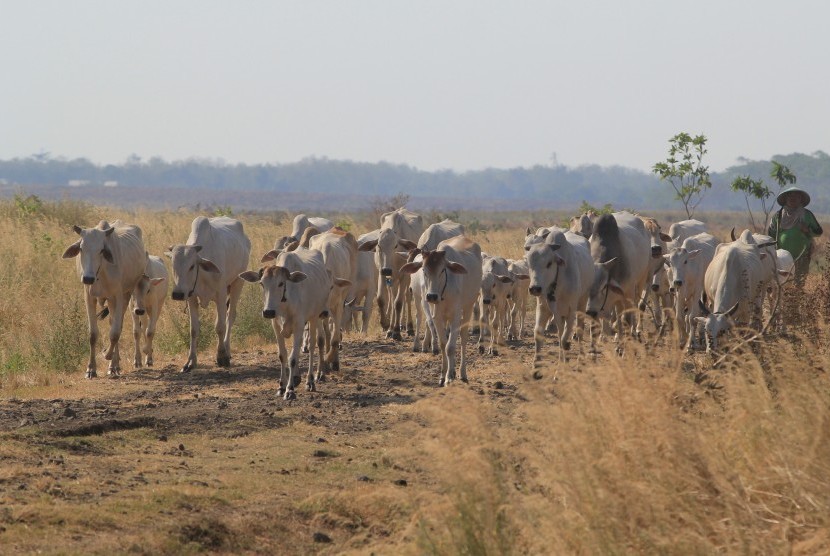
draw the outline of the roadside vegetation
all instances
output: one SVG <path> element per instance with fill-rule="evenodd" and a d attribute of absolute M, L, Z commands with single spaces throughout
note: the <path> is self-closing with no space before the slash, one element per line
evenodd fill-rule
<path fill-rule="evenodd" d="M 651 333 L 641 342 L 626 340 L 621 358 L 607 341 L 593 357 L 583 346 L 567 364 L 556 363 L 553 339 L 545 343 L 549 359 L 534 371 L 532 338 L 527 336 L 497 357 L 472 354 L 469 385 L 437 388 L 437 359 L 411 352 L 411 343 L 386 340 L 374 318 L 368 336 L 345 335 L 342 371 L 312 394 L 301 391 L 291 404 L 275 399 L 274 338 L 261 317 L 260 290 L 246 286 L 233 339 L 233 368 L 212 367 L 215 333 L 204 324 L 199 368 L 189 375 L 177 375 L 189 337 L 183 305 L 167 300 L 157 336 L 156 370 L 133 371 L 127 359 L 122 379 L 83 379 L 87 326 L 74 264 L 59 257 L 75 237 L 70 226 L 120 218 L 141 225 L 148 251 L 159 256 L 170 243 L 185 241 L 195 212 L 114 211 L 75 202 L 20 198 L 0 203 L 0 397 L 0 543 L 4 552 L 121 553 L 590 554 L 826 554 L 830 549 L 830 272 L 821 250 L 802 299 L 791 301 L 788 331 L 745 343 L 735 339 L 716 367 L 705 354 L 684 354 L 671 336 L 661 339 Z M 460 214 L 451 215 L 465 224 L 476 223 L 474 237 L 486 252 L 519 258 L 525 228 L 563 222 L 570 214 Z M 287 214 L 237 214 L 253 243 L 251 267 L 291 225 Z M 696 214 L 725 239 L 732 225 L 747 227 L 747 214 Z M 373 215 L 340 217 L 357 234 L 373 229 Z M 130 321 L 122 337 L 122 357 L 133 341 Z M 662 223 L 685 218 L 685 213 L 656 213 Z M 210 307 L 202 323 L 213 321 L 215 309 Z"/>

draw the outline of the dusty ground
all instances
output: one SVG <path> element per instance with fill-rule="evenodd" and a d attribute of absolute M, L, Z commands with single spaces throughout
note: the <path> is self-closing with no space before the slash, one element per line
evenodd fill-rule
<path fill-rule="evenodd" d="M 438 387 L 438 357 L 411 352 L 411 343 L 374 338 L 364 339 L 351 334 L 344 345 L 342 372 L 335 373 L 312 394 L 299 389 L 297 401 L 285 402 L 275 397 L 277 373 L 273 346 L 234 353 L 230 370 L 211 367 L 209 354 L 200 354 L 200 367 L 188 374 L 177 373 L 181 360 L 159 360 L 155 369 L 126 370 L 121 378 L 84 380 L 80 370 L 49 391 L 0 401 L 0 545 L 5 553 L 38 551 L 79 553 L 119 551 L 143 553 L 203 551 L 290 553 L 357 551 L 388 553 L 395 543 L 420 551 L 418 512 L 421 498 L 440 488 L 427 470 L 395 458 L 396 449 L 412 437 L 413 429 L 430 425 L 408 408 L 422 399 L 447 395 L 447 390 L 467 390 L 491 402 L 499 412 L 510 412 L 520 395 L 518 386 L 531 375 L 532 341 L 515 342 L 498 357 L 480 355 L 470 344 L 469 385 L 457 383 L 445 390 Z M 336 493 L 345 494 L 346 501 L 335 499 Z"/>

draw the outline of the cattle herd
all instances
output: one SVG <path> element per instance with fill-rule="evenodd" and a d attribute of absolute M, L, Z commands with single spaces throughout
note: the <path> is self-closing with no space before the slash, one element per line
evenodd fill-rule
<path fill-rule="evenodd" d="M 133 315 L 136 367 L 153 365 L 153 336 L 168 290 L 173 300 L 186 302 L 190 318 L 190 348 L 182 373 L 196 367 L 200 307 L 216 304 L 217 364 L 227 367 L 231 360 L 230 338 L 244 282 L 260 284 L 263 297 L 262 316 L 271 321 L 276 338 L 280 368 L 279 395 L 292 400 L 300 380 L 299 357 L 309 353 L 305 387 L 312 392 L 329 371 L 339 371 L 343 329 L 352 326 L 366 333 L 375 302 L 386 337 L 402 341 L 402 330 L 414 339 L 413 349 L 440 354 L 440 385 L 456 380 L 456 346 L 460 344 L 458 375 L 466 382 L 468 336 L 478 327 L 478 350 L 496 355 L 503 342 L 522 338 L 528 295 L 536 296 L 535 361 L 541 358 L 546 332 L 555 330 L 560 360 L 566 360 L 573 341 L 593 341 L 600 336 L 640 335 L 645 307 L 653 307 L 655 322 L 674 327 L 683 348 L 716 350 L 719 337 L 736 323 L 758 327 L 766 294 L 790 275 L 794 263 L 788 252 L 775 249 L 772 238 L 746 231 L 724 243 L 706 231 L 705 223 L 695 220 L 676 222 L 665 234 L 655 219 L 624 212 L 599 215 L 589 212 L 571 220 L 570 230 L 555 226 L 526 231 L 524 260 L 512 260 L 484 252 L 464 232 L 464 226 L 447 219 L 424 228 L 422 216 L 403 208 L 382 215 L 379 228 L 356 238 L 324 218 L 296 216 L 290 236 L 280 237 L 260 261 L 265 265 L 257 270 L 248 269 L 252 247 L 240 221 L 227 217 L 196 217 L 186 242 L 168 247 L 172 281 L 162 258 L 147 254 L 139 226 L 103 221 L 93 228 L 73 227 L 80 238 L 65 250 L 63 258 L 74 258 L 83 285 L 89 328 L 90 353 L 86 376 L 95 378 L 99 320 L 109 315 L 109 343 L 104 355 L 112 375 L 120 373 L 119 342 L 126 310 Z"/>

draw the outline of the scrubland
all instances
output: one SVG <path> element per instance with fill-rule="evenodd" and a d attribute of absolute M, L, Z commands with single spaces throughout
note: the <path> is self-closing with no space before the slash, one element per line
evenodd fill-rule
<path fill-rule="evenodd" d="M 734 335 L 718 359 L 677 349 L 671 332 L 659 338 L 652 324 L 641 341 L 625 340 L 622 357 L 605 341 L 595 355 L 579 344 L 566 364 L 557 362 L 554 337 L 546 339 L 547 360 L 533 369 L 532 309 L 522 338 L 494 357 L 478 354 L 471 343 L 470 383 L 438 388 L 438 359 L 384 337 L 375 319 L 368 335 L 346 334 L 340 371 L 314 393 L 299 392 L 296 402 L 276 398 L 276 358 L 271 329 L 261 317 L 260 289 L 246 285 L 234 334 L 231 369 L 213 367 L 213 327 L 203 325 L 199 368 L 187 375 L 178 374 L 189 338 L 184 307 L 168 299 L 158 330 L 156 368 L 132 370 L 128 362 L 120 379 L 83 379 L 87 339 L 81 288 L 72 263 L 59 257 L 75 237 L 70 226 L 120 218 L 141 225 L 151 255 L 186 239 L 194 212 L 114 211 L 71 202 L 45 203 L 20 198 L 0 203 L 0 396 L 0 547 L 3 553 L 116 553 L 595 554 L 825 554 L 830 552 L 830 389 L 828 351 L 830 278 L 820 259 L 802 298 L 787 296 L 788 331 L 753 340 L 751 330 Z M 551 224 L 566 215 L 516 215 L 468 218 L 484 251 L 519 258 L 525 226 Z M 291 225 L 287 214 L 239 215 L 253 243 L 251 267 Z M 333 217 L 357 233 L 371 229 L 366 215 Z M 717 234 L 725 238 L 739 218 L 718 216 Z M 131 323 L 126 323 L 121 355 L 132 344 Z M 209 307 L 203 321 L 212 322 L 216 309 Z"/>

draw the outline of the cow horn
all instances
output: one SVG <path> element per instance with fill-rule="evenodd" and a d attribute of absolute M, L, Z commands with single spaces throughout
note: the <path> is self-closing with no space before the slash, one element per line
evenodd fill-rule
<path fill-rule="evenodd" d="M 736 241 L 737 238 L 735 232 L 735 227 L 733 226 L 730 233 L 732 242 L 733 241 Z"/>

